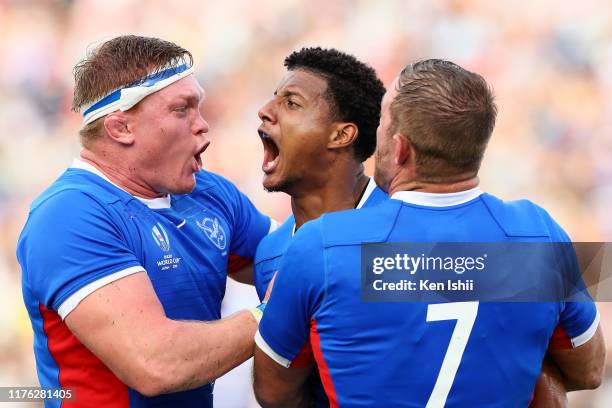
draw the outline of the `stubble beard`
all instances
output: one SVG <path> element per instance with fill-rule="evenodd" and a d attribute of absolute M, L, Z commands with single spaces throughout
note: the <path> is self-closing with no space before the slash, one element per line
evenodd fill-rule
<path fill-rule="evenodd" d="M 279 192 L 283 192 L 292 196 L 291 191 L 295 190 L 296 186 L 299 184 L 297 177 L 290 177 L 283 179 L 275 185 L 270 187 L 263 186 L 264 190 L 270 193 Z"/>

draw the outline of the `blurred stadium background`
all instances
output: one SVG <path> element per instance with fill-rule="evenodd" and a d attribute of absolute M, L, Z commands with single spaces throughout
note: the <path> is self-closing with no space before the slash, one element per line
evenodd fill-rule
<path fill-rule="evenodd" d="M 0 311 L 0 386 L 37 385 L 32 349 L 32 330 L 21 298 L 20 269 L 15 258 L 15 242 L 26 217 L 28 205 L 79 153 L 77 132 L 81 124 L 81 116 L 70 111 L 72 92 L 72 67 L 92 44 L 126 33 L 156 36 L 182 44 L 194 53 L 197 76 L 207 92 L 206 117 L 211 126 L 212 144 L 204 158 L 205 167 L 231 179 L 263 210 L 281 221 L 291 212 L 286 195 L 265 193 L 260 185 L 262 150 L 256 131 L 258 125 L 257 110 L 271 95 L 283 72 L 282 59 L 292 51 L 303 46 L 335 47 L 354 54 L 374 67 L 387 85 L 407 62 L 429 57 L 447 58 L 483 75 L 495 90 L 499 110 L 498 123 L 481 172 L 482 188 L 508 199 L 527 197 L 546 207 L 576 241 L 612 241 L 612 8 L 607 0 L 583 0 L 579 2 L 487 0 L 421 1 L 240 0 L 214 1 L 59 0 L 21 1 L 0 0 Z M 249 363 L 216 382 L 217 407 L 256 406 L 250 393 L 250 368 Z M 571 407 L 611 407 L 612 403 L 612 370 L 599 391 L 571 395 Z M 256 302 L 253 289 L 230 283 L 223 314 Z M 612 346 L 612 305 L 600 303 L 608 344 Z"/>

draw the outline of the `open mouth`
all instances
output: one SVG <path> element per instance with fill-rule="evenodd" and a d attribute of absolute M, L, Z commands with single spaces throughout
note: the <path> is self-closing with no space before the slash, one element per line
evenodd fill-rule
<path fill-rule="evenodd" d="M 210 143 L 205 143 L 198 151 L 193 157 L 195 162 L 194 167 L 194 172 L 198 172 L 202 170 L 202 158 L 201 156 L 207 148 L 209 144 Z"/>
<path fill-rule="evenodd" d="M 193 156 L 195 157 L 194 158 L 196 163 L 196 168 L 194 169 L 198 172 L 201 171 L 202 167 L 202 163 L 201 154 L 197 154 Z"/>
<path fill-rule="evenodd" d="M 264 150 L 264 156 L 263 160 L 262 169 L 264 173 L 269 174 L 273 172 L 277 166 L 279 161 L 279 149 L 277 145 L 271 136 L 261 130 L 258 131 L 258 132 L 263 144 Z"/>

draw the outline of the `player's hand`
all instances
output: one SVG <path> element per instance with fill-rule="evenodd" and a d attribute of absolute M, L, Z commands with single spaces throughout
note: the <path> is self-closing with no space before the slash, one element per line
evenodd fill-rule
<path fill-rule="evenodd" d="M 273 276 L 267 288 L 263 301 L 265 303 L 267 303 L 271 294 L 272 290 L 278 271 L 276 271 Z"/>

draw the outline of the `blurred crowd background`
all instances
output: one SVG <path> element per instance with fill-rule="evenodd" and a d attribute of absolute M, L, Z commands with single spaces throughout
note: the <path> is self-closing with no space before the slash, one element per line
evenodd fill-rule
<path fill-rule="evenodd" d="M 237 184 L 260 208 L 280 221 L 291 212 L 286 195 L 266 193 L 261 186 L 262 147 L 256 132 L 258 108 L 271 96 L 284 71 L 282 61 L 289 53 L 304 46 L 335 47 L 353 54 L 372 65 L 387 85 L 405 64 L 420 59 L 436 57 L 451 60 L 484 76 L 494 89 L 499 109 L 497 126 L 482 167 L 481 178 L 483 189 L 508 199 L 529 198 L 545 207 L 576 241 L 612 241 L 612 8 L 607 0 L 583 0 L 579 2 L 487 0 L 422 1 L 246 0 L 209 1 L 65 0 L 15 1 L 0 0 L 0 309 L 0 386 L 36 385 L 31 328 L 21 297 L 20 270 L 15 257 L 15 243 L 32 199 L 62 172 L 80 152 L 77 135 L 82 117 L 70 111 L 73 86 L 72 67 L 93 46 L 116 35 L 128 33 L 155 36 L 174 41 L 193 52 L 197 76 L 206 90 L 205 117 L 209 121 L 212 143 L 204 158 L 205 168 L 221 173 Z M 250 391 L 250 369 L 248 363 L 216 383 L 217 407 L 255 406 Z M 598 391 L 572 395 L 571 407 L 612 407 L 612 375 Z M 257 302 L 252 288 L 230 283 L 223 313 Z M 612 346 L 612 306 L 600 303 L 608 344 Z"/>

